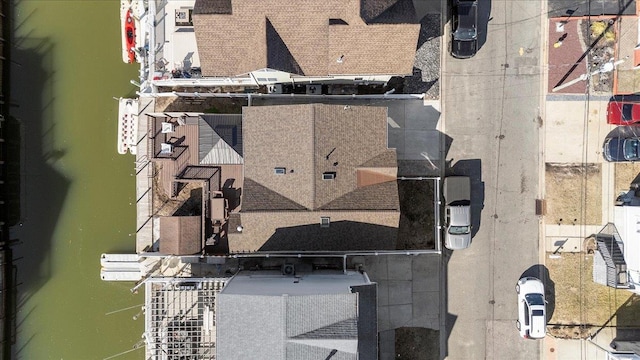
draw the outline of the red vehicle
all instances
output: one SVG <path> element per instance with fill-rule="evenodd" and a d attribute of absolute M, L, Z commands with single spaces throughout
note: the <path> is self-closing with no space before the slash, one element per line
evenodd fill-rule
<path fill-rule="evenodd" d="M 619 101 L 613 100 L 608 103 L 607 110 L 607 124 L 626 125 L 640 123 L 640 102 L 626 101 Z"/>

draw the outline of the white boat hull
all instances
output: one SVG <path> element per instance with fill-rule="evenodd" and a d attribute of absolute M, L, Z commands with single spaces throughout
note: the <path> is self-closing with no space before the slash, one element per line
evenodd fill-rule
<path fill-rule="evenodd" d="M 137 99 L 119 98 L 118 125 L 118 134 L 117 149 L 118 153 L 125 154 L 128 152 L 135 155 L 136 153 L 136 147 L 138 140 L 137 132 L 138 130 L 138 114 L 139 108 Z"/>

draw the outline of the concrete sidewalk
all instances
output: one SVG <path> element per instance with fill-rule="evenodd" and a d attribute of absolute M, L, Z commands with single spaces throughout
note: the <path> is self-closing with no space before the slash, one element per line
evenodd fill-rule
<path fill-rule="evenodd" d="M 582 251 L 585 238 L 600 231 L 605 224 L 613 217 L 613 201 L 617 192 L 614 188 L 614 165 L 604 161 L 601 153 L 603 140 L 614 127 L 607 124 L 605 118 L 607 100 L 588 101 L 560 101 L 547 99 L 545 107 L 546 118 L 543 125 L 543 140 L 544 163 L 565 164 L 577 164 L 593 163 L 600 164 L 602 197 L 602 224 L 588 225 L 570 222 L 546 225 L 544 219 L 541 223 L 541 243 L 544 247 L 544 257 L 539 262 L 544 265 L 547 253 L 576 252 Z M 557 339 L 547 335 L 544 341 L 542 358 L 551 360 L 606 359 L 608 346 L 616 332 L 609 330 L 598 333 L 597 344 L 586 340 Z"/>
<path fill-rule="evenodd" d="M 581 251 L 582 243 L 585 237 L 597 233 L 613 216 L 613 200 L 620 189 L 614 189 L 614 165 L 603 160 L 602 151 L 602 144 L 604 139 L 616 126 L 607 124 L 605 120 L 607 101 L 602 100 L 590 101 L 587 105 L 585 101 L 558 101 L 554 100 L 546 102 L 546 118 L 544 124 L 544 163 L 565 164 L 574 164 L 578 165 L 587 163 L 600 165 L 602 196 L 601 200 L 602 208 L 601 223 L 588 225 L 568 221 L 556 224 L 544 224 L 542 234 L 545 246 L 545 252 L 576 252 Z"/>
<path fill-rule="evenodd" d="M 584 225 L 579 222 L 566 221 L 548 224 L 543 217 L 541 222 L 540 245 L 544 249 L 541 253 L 540 263 L 544 264 L 549 253 L 574 252 L 582 252 L 585 238 L 600 231 L 605 224 L 613 219 L 614 200 L 620 189 L 614 189 L 614 164 L 604 161 L 602 154 L 602 145 L 605 138 L 615 127 L 606 123 L 606 107 L 611 94 L 601 94 L 587 97 L 584 92 L 586 83 L 582 82 L 567 88 L 563 92 L 576 94 L 574 95 L 550 93 L 559 74 L 554 74 L 550 68 L 548 75 L 550 78 L 546 86 L 548 92 L 545 96 L 545 114 L 541 139 L 541 148 L 543 152 L 543 163 L 541 169 L 545 170 L 545 163 L 568 165 L 598 164 L 601 176 L 601 223 Z M 604 328 L 591 340 L 560 339 L 548 336 L 544 340 L 541 358 L 550 360 L 607 359 L 607 351 L 612 350 L 609 345 L 616 335 L 616 328 Z M 548 41 L 550 46 L 548 63 L 551 69 L 552 62 L 562 62 L 561 53 L 569 50 L 566 43 L 559 48 L 552 48 L 558 34 L 554 31 L 557 19 L 549 19 L 549 30 Z M 542 197 L 546 198 L 545 174 L 543 171 L 541 186 Z M 575 38 L 575 51 L 579 51 L 578 42 Z"/>
<path fill-rule="evenodd" d="M 596 360 L 600 359 L 605 360 L 607 359 L 607 352 L 603 350 L 603 348 L 590 341 L 586 340 L 557 339 L 549 336 L 544 340 L 545 342 L 543 358 L 549 360 L 572 360 L 585 359 Z"/>

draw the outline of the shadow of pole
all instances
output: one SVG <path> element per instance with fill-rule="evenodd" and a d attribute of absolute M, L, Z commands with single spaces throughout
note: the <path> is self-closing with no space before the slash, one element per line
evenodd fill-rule
<path fill-rule="evenodd" d="M 614 20 L 610 21 L 607 26 L 602 32 L 588 47 L 585 51 L 578 59 L 573 65 L 558 82 L 554 87 L 554 88 L 558 87 L 564 83 L 567 79 L 575 70 L 579 65 L 588 55 L 598 43 L 605 35 L 611 28 L 620 18 L 626 8 L 630 6 L 630 4 L 634 3 L 634 0 L 629 0 L 621 9 L 615 17 Z"/>
<path fill-rule="evenodd" d="M 630 303 L 634 298 L 635 297 L 631 296 L 620 306 L 616 310 L 596 331 L 588 337 L 591 339 L 595 338 L 604 328 L 606 328 L 609 323 L 617 316 L 618 316 L 618 312 Z"/>

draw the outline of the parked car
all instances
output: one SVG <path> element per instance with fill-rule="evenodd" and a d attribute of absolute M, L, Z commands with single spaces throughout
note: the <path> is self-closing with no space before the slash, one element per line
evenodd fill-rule
<path fill-rule="evenodd" d="M 626 138 L 620 137 L 607 138 L 603 145 L 603 155 L 605 160 L 611 162 L 615 162 L 636 161 L 640 160 L 640 137 L 636 136 Z"/>
<path fill-rule="evenodd" d="M 516 285 L 516 290 L 518 297 L 518 319 L 515 324 L 520 333 L 521 337 L 525 338 L 537 339 L 544 338 L 546 334 L 546 327 L 547 323 L 546 316 L 546 302 L 544 294 L 544 286 L 541 280 L 534 277 L 525 277 L 520 279 Z"/>
<path fill-rule="evenodd" d="M 477 39 L 477 19 L 478 13 L 476 0 L 454 0 L 454 4 L 452 14 L 452 32 L 451 53 L 454 57 L 463 59 L 472 57 L 476 54 L 478 42 Z"/>
<path fill-rule="evenodd" d="M 623 101 L 611 100 L 607 106 L 607 123 L 611 124 L 624 125 L 628 125 L 638 123 L 640 123 L 640 102 L 628 101 Z"/>
<path fill-rule="evenodd" d="M 453 176 L 445 178 L 443 189 L 445 199 L 445 220 L 446 226 L 445 243 L 445 247 L 451 250 L 457 250 L 469 247 L 471 240 L 471 215 L 470 178 L 465 176 Z"/>

